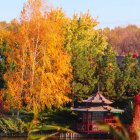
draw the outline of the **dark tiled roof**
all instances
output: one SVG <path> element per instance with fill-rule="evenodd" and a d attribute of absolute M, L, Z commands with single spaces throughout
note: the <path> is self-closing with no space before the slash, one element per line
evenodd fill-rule
<path fill-rule="evenodd" d="M 120 109 L 118 109 L 110 106 L 108 105 L 113 103 L 112 102 L 104 97 L 100 92 L 97 92 L 95 96 L 90 97 L 86 100 L 82 100 L 84 101 L 82 102 L 87 104 L 84 106 L 80 106 L 77 108 L 72 108 L 73 111 L 84 112 L 88 112 L 86 111 L 91 112 L 99 112 L 97 111 L 102 112 L 109 112 L 107 111 L 114 113 L 121 113 L 124 111 Z M 87 105 L 88 103 L 92 105 L 88 106 Z"/>
<path fill-rule="evenodd" d="M 90 97 L 86 100 L 83 100 L 83 102 L 88 103 L 101 103 L 108 104 L 112 104 L 112 102 L 104 97 L 100 92 L 97 92 L 95 96 Z"/>
<path fill-rule="evenodd" d="M 72 108 L 73 112 L 74 111 L 82 112 L 80 111 L 84 112 L 88 112 L 86 111 L 91 112 L 109 112 L 107 111 L 114 113 L 121 113 L 125 111 L 120 109 L 119 109 L 109 106 L 98 106 L 94 107 L 82 107 L 76 108 Z"/>

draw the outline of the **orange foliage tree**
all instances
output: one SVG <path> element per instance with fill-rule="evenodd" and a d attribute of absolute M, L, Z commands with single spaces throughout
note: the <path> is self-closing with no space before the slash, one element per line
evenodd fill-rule
<path fill-rule="evenodd" d="M 104 31 L 106 34 L 108 38 L 108 41 L 112 46 L 118 55 L 125 55 L 129 53 L 131 54 L 135 52 L 135 50 L 137 50 L 139 54 L 140 52 L 140 28 L 134 25 L 130 25 L 126 27 L 118 27 L 114 29 L 110 30 L 109 28 L 105 28 Z"/>
<path fill-rule="evenodd" d="M 6 53 L 7 53 L 9 49 L 8 42 L 8 38 L 9 32 L 4 29 L 6 28 L 0 28 L 0 113 L 2 113 L 4 107 L 5 110 L 8 109 L 6 106 L 2 106 L 4 105 L 3 103 L 5 95 L 6 89 L 5 83 L 6 83 L 4 79 L 4 74 L 6 73 L 7 69 L 6 64 L 7 66 Z"/>
<path fill-rule="evenodd" d="M 8 60 L 13 62 L 13 68 L 5 74 L 5 79 L 7 80 L 8 92 L 12 100 L 9 100 L 9 102 L 13 107 L 20 108 L 24 105 L 29 109 L 33 109 L 35 106 L 39 110 L 43 109 L 46 107 L 50 108 L 54 106 L 54 107 L 58 107 L 71 100 L 69 99 L 70 87 L 70 82 L 72 78 L 72 74 L 71 73 L 72 69 L 70 63 L 71 58 L 69 54 L 65 51 L 64 45 L 65 29 L 63 28 L 66 21 L 65 15 L 63 14 L 62 10 L 58 9 L 54 10 L 49 8 L 42 0 L 27 0 L 29 1 L 25 4 L 18 22 L 18 27 L 16 31 L 11 32 L 10 40 L 11 52 L 8 57 Z"/>

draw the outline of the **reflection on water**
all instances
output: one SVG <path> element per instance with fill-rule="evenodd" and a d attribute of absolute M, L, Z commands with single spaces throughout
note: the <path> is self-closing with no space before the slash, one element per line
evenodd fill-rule
<path fill-rule="evenodd" d="M 27 138 L 25 137 L 0 137 L 0 140 L 27 140 Z"/>
<path fill-rule="evenodd" d="M 0 137 L 0 140 L 27 140 L 27 138 L 25 137 Z M 76 139 L 61 139 L 64 140 L 96 140 L 96 139 L 90 138 L 82 138 L 78 139 L 74 138 Z M 58 138 L 54 138 L 56 139 L 50 139 L 53 140 L 61 140 Z M 98 139 L 99 140 L 104 140 L 102 139 Z M 107 139 L 106 138 L 106 140 L 107 140 Z"/>

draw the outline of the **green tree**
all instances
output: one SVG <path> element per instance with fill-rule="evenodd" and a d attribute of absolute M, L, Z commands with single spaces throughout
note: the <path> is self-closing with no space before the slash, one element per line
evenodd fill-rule
<path fill-rule="evenodd" d="M 134 63 L 133 61 L 134 65 L 131 71 L 130 76 L 127 87 L 127 95 L 130 96 L 134 96 L 134 94 L 136 94 L 140 92 L 140 67 L 138 61 L 138 59 L 133 58 L 134 60 L 133 59 Z"/>
<path fill-rule="evenodd" d="M 133 94 L 131 93 L 135 93 L 138 92 L 140 78 L 139 73 L 140 69 L 138 65 L 138 60 L 136 58 L 132 58 L 132 56 L 130 55 L 128 55 L 124 57 L 123 64 L 121 68 L 119 70 L 116 76 L 116 84 L 115 82 L 116 88 L 115 87 L 117 98 L 120 99 L 124 97 L 132 96 Z"/>
<path fill-rule="evenodd" d="M 66 35 L 65 46 L 71 55 L 72 57 L 72 61 L 71 61 L 73 68 L 73 75 L 72 90 L 74 96 L 74 100 L 81 101 L 82 99 L 87 97 L 92 94 L 98 81 L 95 75 L 95 73 L 97 65 L 97 59 L 102 56 L 103 52 L 107 45 L 106 39 L 100 30 L 97 30 L 93 28 L 97 25 L 97 21 L 91 18 L 91 17 L 88 13 L 86 14 L 80 15 L 80 17 L 79 17 L 75 14 L 72 20 L 71 18 L 66 28 L 67 30 Z"/>
<path fill-rule="evenodd" d="M 99 58 L 97 70 L 97 75 L 96 73 L 98 80 L 99 78 L 100 87 L 101 91 L 106 95 L 110 97 L 115 95 L 116 94 L 115 91 L 115 85 L 116 75 L 118 71 L 119 68 L 118 67 L 116 60 L 116 56 L 111 46 L 109 45 L 108 45 L 104 52 L 104 53 L 100 60 Z"/>
<path fill-rule="evenodd" d="M 5 87 L 5 82 L 3 77 L 5 72 L 6 72 L 6 67 L 5 62 L 6 64 L 5 59 L 4 52 L 7 46 L 7 45 L 6 41 L 2 41 L 0 45 L 0 89 L 1 89 Z"/>

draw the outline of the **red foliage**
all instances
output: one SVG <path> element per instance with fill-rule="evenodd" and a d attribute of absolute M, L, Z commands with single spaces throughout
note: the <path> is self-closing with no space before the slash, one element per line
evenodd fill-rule
<path fill-rule="evenodd" d="M 134 106 L 135 104 L 134 108 L 133 121 L 132 129 L 135 131 L 138 129 L 140 129 L 140 93 L 135 96 L 135 99 Z"/>
<path fill-rule="evenodd" d="M 139 54 L 140 52 L 140 28 L 134 25 L 130 25 L 124 28 L 122 27 L 118 27 L 116 28 L 111 30 L 108 28 L 107 28 L 104 30 L 108 38 L 108 40 L 109 42 L 117 53 L 119 55 L 123 55 L 130 54 L 134 52 L 136 50 L 137 50 Z"/>
<path fill-rule="evenodd" d="M 138 53 L 139 52 L 135 51 L 132 56 L 133 58 L 137 58 L 138 57 Z"/>

